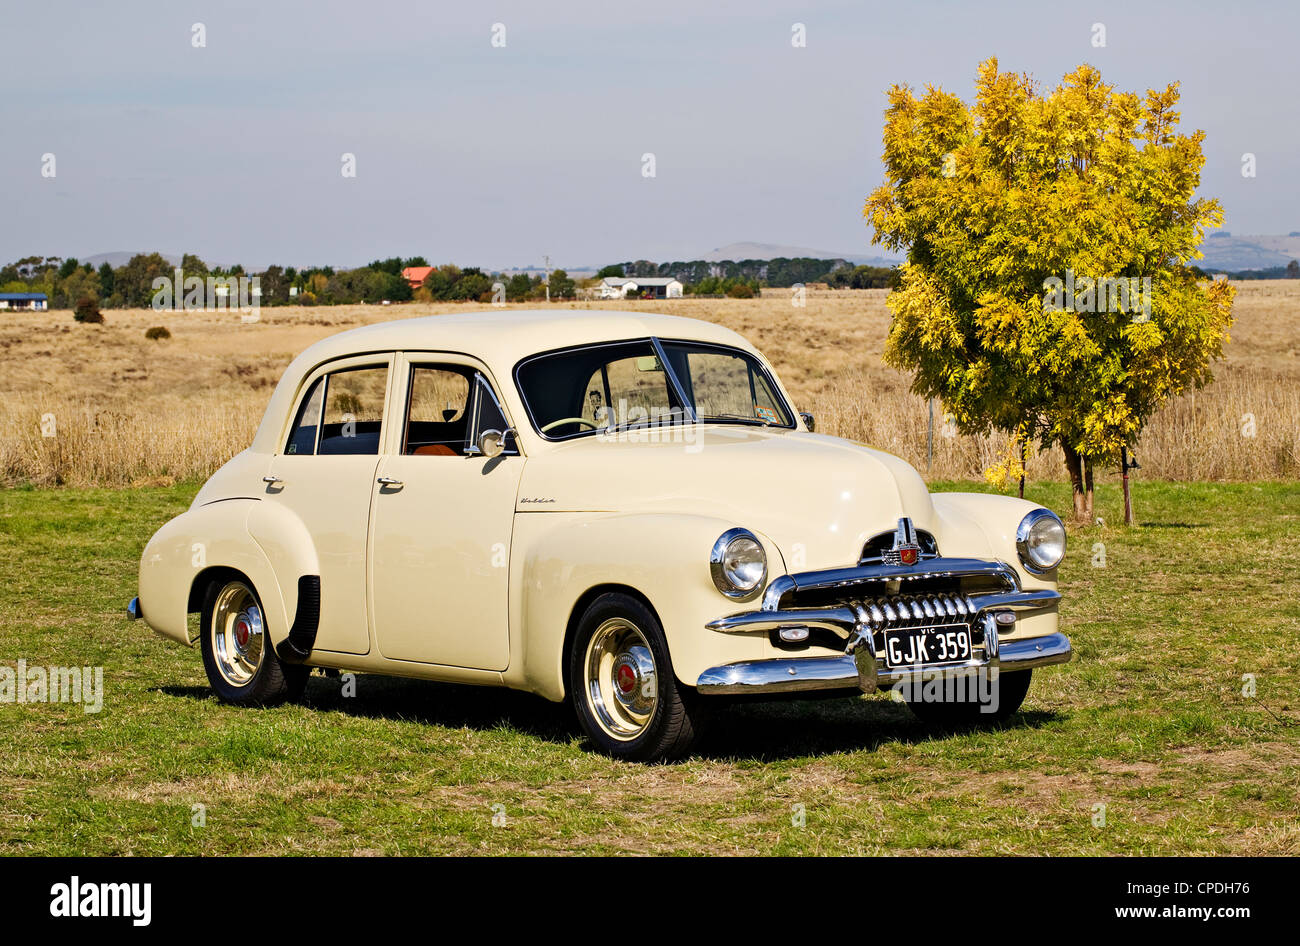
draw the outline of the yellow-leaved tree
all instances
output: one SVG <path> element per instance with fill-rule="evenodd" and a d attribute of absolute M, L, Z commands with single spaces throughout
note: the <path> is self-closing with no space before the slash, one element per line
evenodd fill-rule
<path fill-rule="evenodd" d="M 1014 474 L 1022 445 L 1061 446 L 1073 488 L 1075 517 L 1092 519 L 1092 468 L 1133 445 L 1145 422 L 1171 397 L 1212 380 L 1209 367 L 1227 341 L 1234 290 L 1225 282 L 1199 278 L 1191 266 L 1207 228 L 1221 225 L 1223 214 L 1216 200 L 1193 199 L 1203 164 L 1202 133 L 1178 134 L 1178 84 L 1142 96 L 1111 90 L 1092 66 L 1082 65 L 1046 94 L 1027 76 L 999 72 L 996 58 L 980 65 L 974 105 L 930 86 L 919 99 L 907 87 L 891 87 L 883 136 L 887 181 L 868 198 L 863 211 L 879 244 L 908 251 L 897 288 L 887 300 L 893 317 L 884 355 L 887 364 L 915 372 L 913 391 L 940 399 L 963 433 L 1005 432 L 1011 439 L 1009 458 L 990 474 Z"/>

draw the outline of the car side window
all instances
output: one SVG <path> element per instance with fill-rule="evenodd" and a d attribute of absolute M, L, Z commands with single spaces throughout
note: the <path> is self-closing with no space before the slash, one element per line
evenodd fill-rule
<path fill-rule="evenodd" d="M 318 452 L 323 455 L 378 455 L 384 409 L 388 370 L 386 366 L 349 368 L 331 373 L 327 380 L 323 420 Z"/>
<path fill-rule="evenodd" d="M 307 395 L 303 400 L 284 452 L 290 455 L 310 455 L 315 453 L 326 379 L 322 377 L 314 381 Z"/>
<path fill-rule="evenodd" d="M 316 380 L 304 399 L 285 449 L 285 454 L 350 455 L 377 455 L 379 448 L 388 373 L 387 364 L 340 369 Z"/>
<path fill-rule="evenodd" d="M 612 423 L 627 423 L 634 416 L 653 417 L 657 411 L 661 415 L 670 412 L 672 403 L 667 376 L 656 355 L 641 355 L 611 361 L 592 374 L 585 386 L 579 416 L 591 420 L 596 426 L 604 427 Z"/>
<path fill-rule="evenodd" d="M 402 452 L 406 455 L 433 456 L 463 456 L 467 442 L 473 371 L 468 367 L 449 365 L 415 365 L 411 370 L 406 418 Z"/>

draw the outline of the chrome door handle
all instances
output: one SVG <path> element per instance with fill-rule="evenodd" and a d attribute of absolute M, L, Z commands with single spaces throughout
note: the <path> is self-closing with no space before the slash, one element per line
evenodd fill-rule
<path fill-rule="evenodd" d="M 267 475 L 262 478 L 262 482 L 269 484 L 274 484 L 278 483 L 283 482 L 281 478 L 277 476 L 273 475 Z"/>
<path fill-rule="evenodd" d="M 402 480 L 387 476 L 383 476 L 378 478 L 377 482 L 382 485 L 389 486 L 403 486 L 404 484 Z"/>

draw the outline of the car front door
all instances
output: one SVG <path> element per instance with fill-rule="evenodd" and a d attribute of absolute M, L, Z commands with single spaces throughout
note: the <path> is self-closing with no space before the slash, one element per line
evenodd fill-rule
<path fill-rule="evenodd" d="M 504 431 L 510 426 L 484 366 L 458 354 L 411 354 L 398 358 L 393 416 L 396 436 L 393 452 L 381 458 L 375 488 L 370 559 L 370 605 L 379 652 L 391 659 L 486 670 L 505 670 L 509 657 L 509 556 L 516 498 L 524 460 L 513 434 L 506 437 L 504 453 L 489 459 L 476 448 L 477 436 L 489 428 Z"/>
<path fill-rule="evenodd" d="M 331 363 L 310 375 L 300 394 L 292 425 L 280 452 L 271 460 L 265 499 L 288 507 L 304 525 L 314 541 L 320 569 L 321 597 L 320 616 L 314 649 L 350 654 L 367 654 L 370 649 L 366 580 L 366 547 L 376 473 L 385 434 L 383 419 L 394 355 L 356 357 Z"/>

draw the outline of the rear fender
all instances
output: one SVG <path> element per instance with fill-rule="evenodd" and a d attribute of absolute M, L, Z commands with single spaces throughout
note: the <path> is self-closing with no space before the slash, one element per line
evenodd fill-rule
<path fill-rule="evenodd" d="M 267 505 L 255 499 L 235 499 L 193 508 L 168 522 L 151 538 L 143 553 L 139 571 L 139 597 L 143 620 L 160 635 L 189 645 L 193 644 L 186 616 L 201 605 L 204 581 L 224 570 L 234 570 L 244 575 L 253 585 L 261 600 L 266 630 L 273 643 L 287 637 L 292 603 L 286 601 L 270 559 L 249 533 L 248 520 L 253 507 Z"/>

